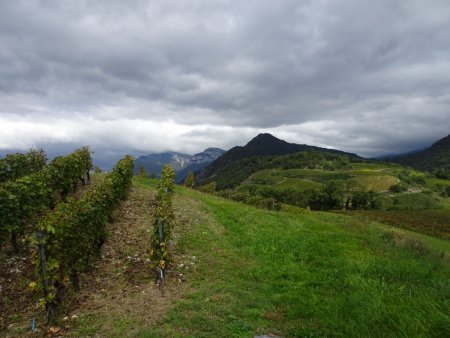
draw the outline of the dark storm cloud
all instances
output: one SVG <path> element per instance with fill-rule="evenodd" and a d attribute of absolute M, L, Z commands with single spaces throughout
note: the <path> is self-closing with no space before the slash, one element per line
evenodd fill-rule
<path fill-rule="evenodd" d="M 339 148 L 369 156 L 408 150 L 426 145 L 450 132 L 450 3 L 446 1 L 275 1 L 181 1 L 3 1 L 0 6 L 0 148 L 24 148 L 33 144 L 64 143 L 89 143 L 107 152 L 112 149 L 148 152 L 168 149 L 195 152 L 207 146 L 227 147 L 243 143 L 260 131 L 269 131 L 290 141 Z"/>

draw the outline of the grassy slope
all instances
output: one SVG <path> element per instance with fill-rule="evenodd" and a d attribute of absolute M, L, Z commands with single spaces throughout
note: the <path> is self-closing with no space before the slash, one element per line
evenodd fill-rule
<path fill-rule="evenodd" d="M 450 336 L 450 271 L 447 255 L 437 255 L 433 247 L 450 253 L 450 242 L 434 239 L 422 244 L 416 238 L 410 239 L 408 233 L 399 233 L 373 223 L 366 223 L 346 216 L 327 213 L 303 213 L 294 208 L 287 212 L 269 212 L 219 198 L 179 188 L 176 199 L 177 216 L 189 223 L 179 235 L 176 251 L 197 257 L 196 270 L 187 274 L 190 291 L 174 305 L 159 325 L 142 330 L 139 337 L 181 336 L 210 337 L 249 337 L 257 333 L 273 333 L 285 336 L 313 336 L 317 335 L 336 336 Z M 139 185 L 147 185 L 146 181 L 140 180 Z"/>
<path fill-rule="evenodd" d="M 450 238 L 449 228 L 450 224 L 450 198 L 444 198 L 436 192 L 432 192 L 425 194 L 420 192 L 421 190 L 434 189 L 437 184 L 443 187 L 450 185 L 450 180 L 446 180 L 427 177 L 423 187 L 418 185 L 415 187 L 419 192 L 412 193 L 408 192 L 393 195 L 387 191 L 392 184 L 397 184 L 400 180 L 395 176 L 404 168 L 398 165 L 379 163 L 352 163 L 352 169 L 331 171 L 316 169 L 271 169 L 261 170 L 253 174 L 242 183 L 240 188 L 244 189 L 250 186 L 263 189 L 271 189 L 281 191 L 288 189 L 293 189 L 301 192 L 310 189 L 321 189 L 326 182 L 335 179 L 343 179 L 350 183 L 354 182 L 368 190 L 370 189 L 381 193 L 380 198 L 383 205 L 383 210 L 361 211 L 353 211 L 348 213 L 354 215 L 364 215 L 366 219 L 370 216 L 375 220 L 430 235 L 448 239 Z M 411 174 L 421 174 L 415 171 L 410 170 Z"/>

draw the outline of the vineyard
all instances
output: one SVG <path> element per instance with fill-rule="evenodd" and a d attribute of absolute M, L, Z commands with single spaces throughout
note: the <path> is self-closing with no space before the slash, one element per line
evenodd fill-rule
<path fill-rule="evenodd" d="M 37 169 L 41 166 L 41 169 L 27 175 L 23 175 L 16 179 L 10 179 L 0 185 L 0 243 L 10 236 L 12 244 L 17 253 L 20 249 L 17 240 L 18 236 L 28 235 L 32 232 L 38 218 L 46 212 L 54 208 L 60 201 L 66 201 L 68 194 L 76 191 L 80 182 L 83 186 L 91 180 L 89 172 L 92 168 L 92 162 L 89 148 L 84 147 L 65 157 L 57 157 L 47 165 L 36 165 L 31 167 Z M 10 169 L 19 166 L 24 161 L 22 156 L 14 155 L 16 162 L 6 156 Z M 39 157 L 45 160 L 45 155 L 40 152 Z M 28 155 L 24 155 L 26 159 Z"/>
<path fill-rule="evenodd" d="M 62 298 L 61 294 L 65 288 L 68 279 L 76 291 L 80 291 L 79 278 L 79 273 L 85 271 L 99 253 L 100 249 L 106 238 L 105 227 L 112 212 L 119 201 L 125 198 L 127 190 L 131 184 L 134 162 L 132 158 L 128 156 L 118 162 L 111 173 L 107 175 L 95 186 L 78 199 L 69 199 L 64 203 L 60 203 L 54 210 L 43 217 L 38 224 L 38 230 L 33 242 L 38 249 L 34 254 L 37 271 L 40 278 L 36 282 L 32 282 L 32 286 L 39 284 L 38 290 L 42 290 L 44 297 L 39 300 L 40 304 L 46 308 L 51 320 L 55 305 L 61 302 Z"/>
<path fill-rule="evenodd" d="M 14 180 L 23 176 L 38 172 L 45 166 L 46 160 L 46 156 L 43 150 L 31 150 L 25 154 L 18 153 L 6 155 L 4 159 L 0 159 L 0 183 L 5 182 L 10 180 Z"/>
<path fill-rule="evenodd" d="M 450 246 L 444 236 L 432 237 L 388 226 L 368 219 L 326 212 L 314 212 L 285 204 L 280 211 L 271 211 L 236 202 L 196 190 L 187 182 L 184 187 L 174 185 L 174 172 L 169 166 L 164 167 L 159 180 L 133 175 L 134 159 L 125 155 L 109 173 L 93 173 L 90 149 L 86 147 L 43 165 L 40 170 L 4 181 L 0 186 L 3 240 L 0 255 L 0 335 L 15 337 L 34 335 L 89 337 L 185 337 L 252 337 L 256 335 L 297 336 L 449 336 L 448 291 Z"/>
<path fill-rule="evenodd" d="M 3 181 L 0 185 L 0 242 L 4 247 L 9 236 L 14 253 L 9 260 L 15 261 L 14 256 L 23 261 L 32 263 L 34 274 L 28 274 L 27 291 L 45 313 L 44 322 L 52 323 L 58 307 L 63 301 L 65 292 L 70 284 L 75 291 L 80 291 L 79 275 L 88 270 L 100 252 L 101 247 L 107 236 L 106 226 L 111 219 L 113 211 L 121 200 L 126 198 L 133 175 L 134 159 L 127 155 L 117 163 L 110 173 L 98 175 L 93 183 L 91 179 L 92 161 L 90 148 L 83 147 L 66 156 L 57 157 L 47 164 L 45 152 L 33 150 L 26 154 L 11 154 L 0 160 L 0 174 Z M 8 298 L 3 297 L 2 303 Z"/>

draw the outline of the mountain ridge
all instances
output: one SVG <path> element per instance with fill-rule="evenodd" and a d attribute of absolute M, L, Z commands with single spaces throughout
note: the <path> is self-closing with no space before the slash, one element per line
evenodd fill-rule
<path fill-rule="evenodd" d="M 430 147 L 414 152 L 392 157 L 387 159 L 388 161 L 405 165 L 421 170 L 430 171 L 441 170 L 441 169 L 450 171 L 450 134 L 433 143 Z"/>
<path fill-rule="evenodd" d="M 289 143 L 268 133 L 261 133 L 252 139 L 244 146 L 235 146 L 214 161 L 212 163 L 196 173 L 196 178 L 200 183 L 208 180 L 215 175 L 216 172 L 227 165 L 228 163 L 245 159 L 257 156 L 272 156 L 293 154 L 305 151 L 314 151 L 338 155 L 345 155 L 356 158 L 362 158 L 356 154 L 333 149 L 324 148 L 302 144 Z"/>

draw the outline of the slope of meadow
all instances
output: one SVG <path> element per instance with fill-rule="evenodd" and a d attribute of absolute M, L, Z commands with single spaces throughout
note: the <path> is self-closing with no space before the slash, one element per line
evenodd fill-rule
<path fill-rule="evenodd" d="M 128 200 L 122 203 L 108 229 L 109 235 L 99 260 L 81 280 L 82 293 L 69 293 L 55 324 L 63 335 L 86 337 L 100 336 L 117 337 L 250 337 L 261 334 L 276 335 L 285 337 L 304 336 L 380 337 L 389 336 L 442 337 L 450 335 L 450 241 L 380 224 L 368 219 L 323 212 L 309 212 L 289 205 L 280 212 L 268 211 L 177 186 L 174 202 L 177 224 L 173 232 L 171 247 L 174 261 L 163 289 L 157 288 L 147 257 L 152 209 L 151 202 L 156 181 L 135 177 Z M 24 312 L 6 317 L 6 331 L 0 332 L 12 337 L 27 335 L 30 315 Z M 34 312 L 32 303 L 27 303 L 28 312 Z"/>
<path fill-rule="evenodd" d="M 288 211 L 271 212 L 178 187 L 175 206 L 184 226 L 177 230 L 176 254 L 193 257 L 195 265 L 184 273 L 188 286 L 185 295 L 174 303 L 159 324 L 140 331 L 140 337 L 173 336 L 217 337 L 250 337 L 256 334 L 276 334 L 282 336 L 390 336 L 448 336 L 450 332 L 450 291 L 449 242 L 380 225 L 371 221 L 366 222 L 343 215 L 319 212 L 306 212 L 293 207 Z M 138 184 L 146 186 L 147 182 L 141 179 Z"/>

